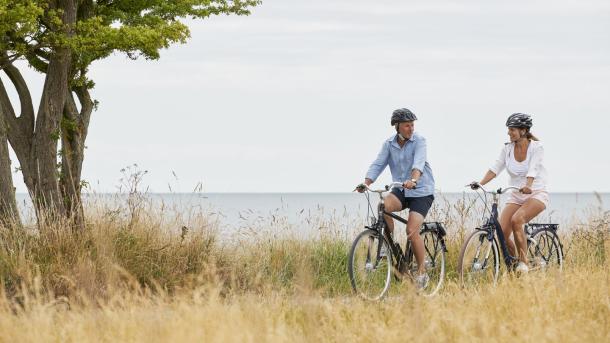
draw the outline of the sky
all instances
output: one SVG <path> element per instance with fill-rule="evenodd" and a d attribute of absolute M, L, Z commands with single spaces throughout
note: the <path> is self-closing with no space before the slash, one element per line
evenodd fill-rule
<path fill-rule="evenodd" d="M 428 139 L 428 156 L 439 192 L 461 191 L 466 183 L 480 179 L 508 140 L 504 123 L 512 112 L 530 113 L 535 123 L 531 131 L 543 141 L 550 192 L 610 192 L 610 144 L 607 140 L 610 123 L 610 4 L 607 0 L 533 1 L 451 1 L 265 0 L 249 17 L 215 17 L 200 21 L 187 21 L 192 34 L 187 44 L 173 46 L 162 52 L 160 61 L 131 60 L 119 53 L 93 65 L 89 74 L 96 84 L 92 94 L 101 104 L 91 118 L 83 175 L 95 192 L 116 192 L 124 167 L 135 164 L 147 172 L 143 182 L 153 192 L 191 192 L 200 183 L 204 192 L 349 192 L 361 181 L 383 143 L 394 132 L 388 121 L 394 108 L 407 107 L 417 115 L 416 130 Z M 35 99 L 39 99 L 43 78 L 28 69 L 24 73 Z M 18 193 L 26 190 L 19 174 L 13 174 Z M 392 181 L 387 170 L 377 181 L 382 184 Z M 493 184 L 506 184 L 505 174 Z"/>

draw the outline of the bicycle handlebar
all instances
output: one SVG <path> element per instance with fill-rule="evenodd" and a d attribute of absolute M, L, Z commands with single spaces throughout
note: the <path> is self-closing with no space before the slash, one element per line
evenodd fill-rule
<path fill-rule="evenodd" d="M 489 191 L 484 188 L 483 186 L 478 183 L 476 183 L 477 188 L 473 188 L 473 184 L 469 184 L 464 187 L 469 187 L 475 190 L 479 188 L 485 193 L 491 194 L 494 195 L 498 195 L 506 193 L 506 191 L 511 190 L 521 191 L 520 190 L 520 188 L 514 186 L 510 186 L 503 188 L 499 188 L 496 190 Z"/>
<path fill-rule="evenodd" d="M 393 182 L 388 185 L 385 186 L 384 189 L 373 189 L 368 186 L 365 184 L 361 184 L 361 186 L 363 186 L 365 190 L 376 193 L 380 194 L 391 191 L 394 188 L 404 188 L 403 183 L 397 182 Z"/>

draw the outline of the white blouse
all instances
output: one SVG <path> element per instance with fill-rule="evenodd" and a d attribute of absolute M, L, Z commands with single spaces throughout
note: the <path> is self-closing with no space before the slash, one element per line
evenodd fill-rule
<path fill-rule="evenodd" d="M 532 140 L 529 144 L 525 160 L 521 162 L 516 161 L 514 155 L 515 143 L 507 143 L 502 150 L 497 160 L 489 169 L 497 175 L 506 168 L 510 178 L 509 185 L 521 188 L 527 184 L 527 177 L 533 177 L 534 179 L 531 190 L 546 190 L 547 182 L 547 172 L 543 165 L 544 148 L 541 142 Z"/>

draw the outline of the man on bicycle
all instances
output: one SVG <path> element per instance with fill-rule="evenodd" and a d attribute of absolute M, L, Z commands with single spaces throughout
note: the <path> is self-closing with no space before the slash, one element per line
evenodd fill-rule
<path fill-rule="evenodd" d="M 414 131 L 414 121 L 418 119 L 411 111 L 405 108 L 394 110 L 391 119 L 391 124 L 397 132 L 384 142 L 377 157 L 368 170 L 364 183 L 368 186 L 372 184 L 389 164 L 393 182 L 399 182 L 403 184 L 403 189 L 395 188 L 385 197 L 385 209 L 389 212 L 395 212 L 409 208 L 408 224 L 406 229 L 408 237 L 411 241 L 418 266 L 418 274 L 415 279 L 419 288 L 425 288 L 429 280 L 424 264 L 425 248 L 419 233 L 420 228 L 434 200 L 434 179 L 430 165 L 427 160 L 426 138 Z M 385 215 L 389 235 L 393 233 L 394 223 L 392 218 Z M 364 191 L 363 187 L 358 189 L 360 193 Z"/>

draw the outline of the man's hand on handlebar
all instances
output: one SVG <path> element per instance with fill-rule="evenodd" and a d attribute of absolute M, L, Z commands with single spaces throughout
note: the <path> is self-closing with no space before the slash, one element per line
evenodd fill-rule
<path fill-rule="evenodd" d="M 360 193 L 364 193 L 367 189 L 373 182 L 373 180 L 368 178 L 365 178 L 364 182 L 357 185 L 354 191 L 356 191 Z"/>
<path fill-rule="evenodd" d="M 416 183 L 415 183 L 410 180 L 409 180 L 405 182 L 404 182 L 402 186 L 407 189 L 415 189 L 416 187 Z"/>
<path fill-rule="evenodd" d="M 478 181 L 474 181 L 472 182 L 468 185 L 472 190 L 476 190 L 480 188 L 481 186 Z"/>
<path fill-rule="evenodd" d="M 353 190 L 358 192 L 360 193 L 363 193 L 366 189 L 366 185 L 362 183 L 358 185 L 357 185 L 355 189 Z"/>

